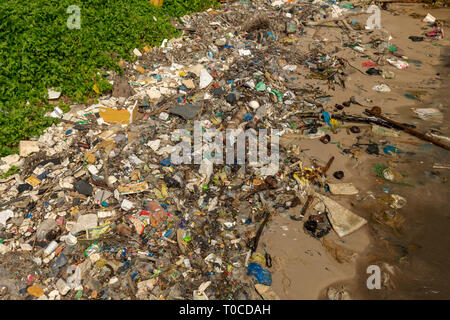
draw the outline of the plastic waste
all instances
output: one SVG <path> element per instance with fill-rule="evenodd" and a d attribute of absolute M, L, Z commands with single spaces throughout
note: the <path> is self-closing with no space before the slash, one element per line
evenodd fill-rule
<path fill-rule="evenodd" d="M 255 262 L 252 262 L 248 264 L 247 268 L 247 272 L 249 276 L 252 276 L 256 278 L 258 282 L 259 283 L 264 285 L 269 286 L 272 284 L 272 277 L 270 272 L 262 268 L 259 264 Z"/>
<path fill-rule="evenodd" d="M 388 85 L 384 84 L 379 84 L 381 85 L 377 85 L 373 87 L 373 90 L 377 92 L 381 92 L 386 93 L 391 91 L 391 90 Z"/>
<path fill-rule="evenodd" d="M 410 66 L 409 65 L 407 62 L 400 60 L 390 59 L 386 59 L 390 64 L 394 66 L 398 69 L 403 70 Z"/>

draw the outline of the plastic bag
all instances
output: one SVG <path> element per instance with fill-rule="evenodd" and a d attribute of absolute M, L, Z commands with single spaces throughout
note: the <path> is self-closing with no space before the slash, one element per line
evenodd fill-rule
<path fill-rule="evenodd" d="M 252 262 L 248 264 L 247 268 L 247 272 L 249 276 L 251 276 L 255 277 L 258 281 L 258 283 L 268 286 L 272 285 L 272 280 L 271 273 L 268 271 L 262 268 L 259 264 L 255 262 Z"/>

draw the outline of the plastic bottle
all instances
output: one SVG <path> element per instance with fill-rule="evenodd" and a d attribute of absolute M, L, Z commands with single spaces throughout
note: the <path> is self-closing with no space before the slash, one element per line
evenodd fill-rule
<path fill-rule="evenodd" d="M 67 255 L 71 255 L 77 248 L 77 244 L 78 242 L 76 237 L 69 233 L 69 234 L 64 237 L 64 240 L 66 244 L 66 247 L 63 252 Z"/>
<path fill-rule="evenodd" d="M 57 247 L 58 247 L 58 243 L 56 241 L 52 241 L 46 248 L 44 251 L 44 255 L 47 256 L 54 252 Z"/>

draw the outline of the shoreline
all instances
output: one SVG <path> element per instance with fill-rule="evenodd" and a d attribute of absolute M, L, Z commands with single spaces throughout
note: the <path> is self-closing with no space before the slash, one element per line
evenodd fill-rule
<path fill-rule="evenodd" d="M 404 269 L 408 269 L 409 263 L 397 263 L 395 255 L 399 252 L 395 247 L 392 252 L 382 252 L 387 248 L 391 248 L 391 244 L 383 240 L 378 239 L 371 227 L 367 225 L 342 240 L 347 243 L 345 247 L 355 251 L 358 255 L 356 259 L 351 263 L 340 264 L 335 261 L 319 242 L 308 235 L 301 228 L 295 232 L 291 232 L 291 226 L 297 222 L 289 223 L 284 219 L 278 219 L 274 227 L 280 229 L 277 224 L 288 224 L 289 230 L 285 238 L 293 237 L 298 239 L 290 243 L 287 239 L 283 241 L 283 237 L 267 236 L 265 241 L 279 241 L 282 245 L 274 245 L 273 252 L 282 247 L 297 246 L 301 249 L 292 254 L 287 247 L 281 254 L 283 258 L 290 254 L 285 265 L 298 261 L 298 273 L 291 270 L 296 267 L 286 266 L 282 276 L 274 276 L 273 290 L 283 299 L 328 299 L 326 292 L 329 287 L 340 289 L 343 285 L 352 299 L 381 299 L 398 298 L 403 299 L 427 297 L 423 295 L 418 297 L 412 294 L 408 297 L 408 275 L 402 274 Z M 404 54 L 416 60 L 426 60 L 424 48 L 420 48 L 420 43 L 412 43 L 405 34 L 414 35 L 418 32 L 416 25 L 421 21 L 406 15 L 395 16 L 382 10 L 382 27 L 392 32 L 393 42 L 400 45 L 402 49 L 406 49 Z M 411 107 L 426 107 L 431 104 L 427 100 L 422 103 L 409 100 L 397 94 L 394 101 L 377 97 L 375 93 L 359 90 L 360 93 L 366 93 L 382 103 L 382 109 L 401 121 L 417 124 L 420 131 L 425 132 L 424 129 L 434 125 L 412 116 Z M 358 176 L 348 160 L 337 158 L 332 167 L 342 166 L 346 168 L 346 181 L 354 183 L 357 188 L 361 190 L 360 195 L 364 196 L 367 191 L 380 192 L 380 185 L 369 171 L 371 166 L 383 159 L 373 159 L 366 156 L 358 168 L 362 175 Z M 407 70 L 401 70 L 395 71 L 397 78 L 392 80 L 394 91 L 400 91 L 396 86 L 407 87 L 408 83 L 415 84 L 423 79 L 430 77 L 441 69 L 442 65 L 439 61 L 427 68 L 425 73 L 417 71 L 413 74 Z M 369 275 L 366 271 L 369 264 L 378 264 L 384 274 L 385 285 L 384 290 L 370 292 L 366 287 L 366 281 Z M 425 9 L 419 4 L 399 5 L 406 10 L 410 9 L 421 14 L 429 12 L 436 17 L 448 21 L 449 14 L 443 9 Z M 369 210 L 363 208 L 356 209 L 350 204 L 349 208 L 359 215 L 365 217 L 371 225 Z M 424 145 L 423 141 L 401 133 L 402 138 L 418 145 Z M 302 255 L 300 251 L 304 249 L 315 251 L 322 259 Z M 316 156 L 323 160 L 334 154 L 318 152 Z M 449 86 L 448 68 L 446 74 L 440 84 Z M 409 214 L 405 212 L 406 224 L 406 232 L 410 232 Z M 356 200 L 342 197 L 337 201 L 342 204 L 351 202 Z M 401 187 L 394 186 L 390 188 L 400 194 L 406 193 Z M 307 149 L 315 147 L 302 140 L 299 144 Z M 401 25 L 410 25 L 410 29 L 398 33 L 395 29 L 402 29 Z M 431 99 L 439 95 L 446 90 L 440 87 Z M 449 109 L 445 108 L 444 124 L 449 118 Z M 334 275 L 330 276 L 330 271 L 324 270 L 324 266 L 335 271 Z M 438 58 L 442 57 L 443 53 L 450 48 L 447 44 Z M 430 162 L 429 156 L 425 155 L 424 160 Z M 369 91 L 371 85 L 362 85 Z M 286 285 L 289 281 L 290 290 L 286 290 Z M 416 254 L 413 249 L 407 254 Z M 445 39 L 436 43 L 449 42 Z M 444 30 L 449 35 L 448 26 Z M 272 234 L 278 231 L 271 228 Z M 407 190 L 410 195 L 415 191 Z M 414 161 L 414 157 L 405 161 Z M 439 147 L 432 147 L 439 152 Z M 399 24 L 396 20 L 403 20 Z M 405 162 L 400 159 L 399 164 Z M 333 238 L 337 238 L 335 233 Z"/>

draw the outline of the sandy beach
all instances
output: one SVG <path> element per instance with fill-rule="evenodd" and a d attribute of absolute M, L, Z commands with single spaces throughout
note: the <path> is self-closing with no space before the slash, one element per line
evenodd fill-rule
<path fill-rule="evenodd" d="M 449 225 L 448 210 L 450 195 L 447 180 L 449 176 L 448 170 L 440 170 L 438 180 L 425 176 L 434 163 L 449 163 L 449 152 L 433 145 L 423 149 L 424 142 L 402 132 L 397 140 L 399 148 L 412 153 L 408 156 L 386 159 L 381 156 L 376 159 L 363 153 L 358 154 L 358 161 L 338 151 L 337 145 L 322 146 L 312 141 L 291 139 L 291 143 L 300 145 L 305 154 L 323 164 L 331 157 L 336 157 L 329 171 L 342 170 L 346 173 L 341 182 L 352 182 L 360 191 L 359 196 L 333 196 L 339 203 L 370 221 L 368 225 L 340 240 L 334 232 L 324 238 L 356 253 L 352 262 L 336 262 L 320 241 L 306 234 L 300 223 L 292 220 L 287 216 L 280 216 L 275 219 L 261 241 L 265 243 L 268 250 L 278 257 L 273 287 L 275 292 L 283 299 L 327 299 L 326 291 L 329 287 L 340 288 L 344 285 L 352 299 L 443 299 L 449 296 L 449 278 L 444 272 L 450 261 L 447 255 L 449 240 L 446 231 Z M 395 79 L 386 80 L 392 90 L 389 94 L 372 91 L 373 86 L 380 83 L 379 78 L 367 76 L 355 70 L 348 79 L 345 90 L 331 91 L 332 103 L 339 103 L 351 96 L 371 99 L 374 105 L 380 106 L 385 114 L 398 121 L 416 125 L 418 130 L 424 132 L 437 124 L 415 118 L 411 108 L 439 107 L 444 113 L 444 120 L 440 126 L 444 135 L 448 136 L 450 132 L 448 124 L 449 118 L 448 104 L 449 92 L 449 40 L 444 38 L 434 45 L 429 42 L 413 42 L 407 37 L 422 34 L 424 23 L 408 14 L 424 15 L 430 13 L 439 19 L 449 22 L 450 14 L 449 9 L 427 9 L 419 4 L 389 4 L 389 11 L 382 10 L 381 27 L 390 33 L 396 46 L 400 48 L 409 59 L 420 61 L 420 67 L 412 65 L 405 70 L 398 70 L 391 66 L 383 67 L 395 71 Z M 390 192 L 400 194 L 409 201 L 402 211 L 406 220 L 401 236 L 389 233 L 391 238 L 380 237 L 371 227 L 371 215 L 377 204 L 361 199 L 370 192 L 376 195 L 382 193 L 385 183 L 378 181 L 370 170 L 377 162 L 388 161 L 398 169 L 404 170 L 412 180 L 418 182 L 416 188 L 390 185 Z M 389 274 L 392 287 L 381 290 L 368 290 L 366 286 L 367 268 L 370 264 L 389 266 L 385 270 L 394 270 Z M 321 40 L 328 39 L 326 43 L 341 42 L 340 29 L 322 27 L 317 30 L 307 30 L 313 38 L 306 37 L 305 41 L 313 39 Z M 341 132 L 337 135 L 332 135 L 332 140 L 344 145 L 352 142 L 347 133 Z M 368 59 L 358 59 L 350 52 L 345 57 L 356 67 L 362 69 L 361 64 Z M 404 94 L 408 91 L 424 91 L 420 101 L 406 98 Z M 359 106 L 351 106 L 351 113 L 365 108 Z M 406 249 L 407 253 L 399 254 L 399 246 Z M 361 126 L 362 130 L 370 130 L 370 126 Z M 375 141 L 384 140 L 375 136 Z M 401 256 L 408 257 L 399 262 Z M 362 23 L 362 18 L 354 18 Z M 447 35 L 450 30 L 445 27 Z M 293 213 L 298 213 L 298 208 Z"/>

